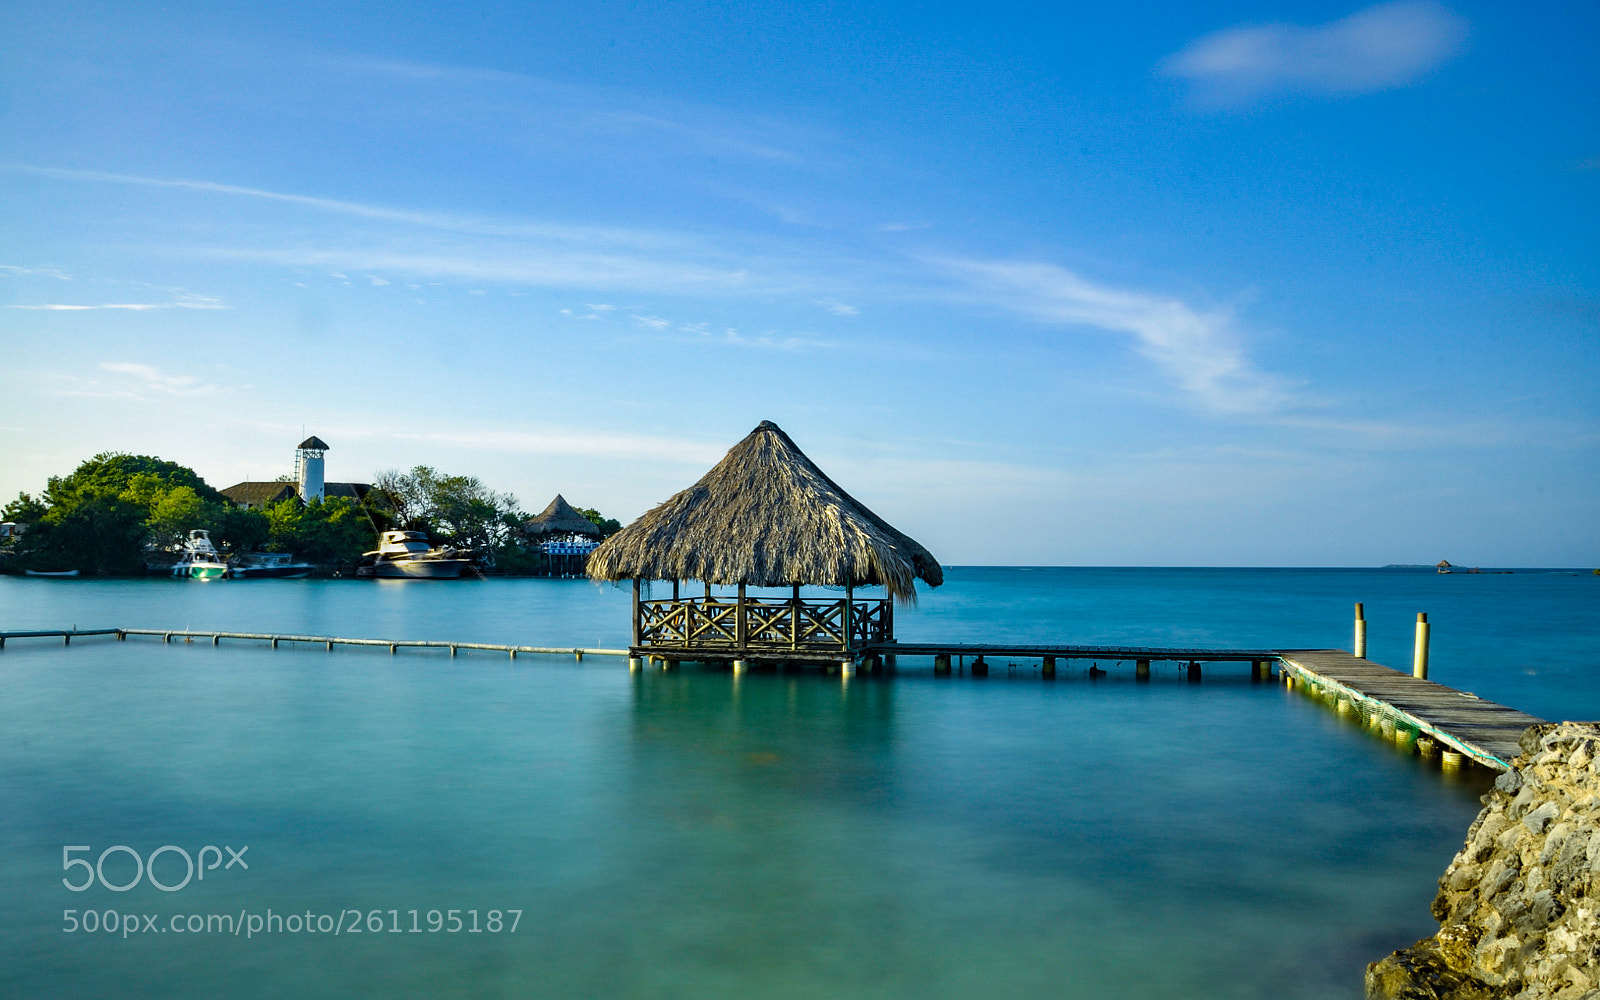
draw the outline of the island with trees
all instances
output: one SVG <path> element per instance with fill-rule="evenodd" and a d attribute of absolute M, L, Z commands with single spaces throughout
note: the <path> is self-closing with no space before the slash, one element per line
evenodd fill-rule
<path fill-rule="evenodd" d="M 423 531 L 432 543 L 470 553 L 475 566 L 484 574 L 543 575 L 552 572 L 553 560 L 521 532 L 529 517 L 511 494 L 494 491 L 475 476 L 445 474 L 426 466 L 380 474 L 363 497 L 331 496 L 304 501 L 292 494 L 255 510 L 234 503 L 188 467 L 152 456 L 107 452 L 82 462 L 67 476 L 51 476 L 40 494 L 21 493 L 0 511 L 0 520 L 10 525 L 0 544 L 0 570 L 13 573 L 78 571 L 84 575 L 166 574 L 189 530 L 204 529 L 226 557 L 255 551 L 288 552 L 327 575 L 348 575 L 384 530 Z M 621 527 L 591 508 L 577 508 L 604 538 Z"/>

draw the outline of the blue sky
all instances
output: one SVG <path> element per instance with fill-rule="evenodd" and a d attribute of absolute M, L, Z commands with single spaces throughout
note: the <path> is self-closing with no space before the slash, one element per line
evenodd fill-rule
<path fill-rule="evenodd" d="M 0 48 L 0 489 L 8 499 L 104 449 L 156 454 L 192 466 L 216 486 L 290 472 L 293 446 L 308 432 L 329 441 L 328 478 L 352 481 L 420 463 L 478 476 L 536 512 L 557 492 L 626 521 L 691 482 L 762 418 L 779 422 L 835 479 L 949 563 L 1359 565 L 1448 560 L 1469 565 L 1600 565 L 1600 64 L 1593 4 L 1380 4 L 641 4 L 443 5 L 5 2 Z"/>

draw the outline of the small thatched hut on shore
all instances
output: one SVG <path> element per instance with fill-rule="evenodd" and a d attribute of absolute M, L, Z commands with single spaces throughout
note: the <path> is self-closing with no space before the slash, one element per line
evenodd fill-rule
<path fill-rule="evenodd" d="M 559 493 L 540 514 L 523 522 L 522 529 L 524 535 L 533 538 L 548 536 L 579 535 L 599 539 L 601 532 L 597 525 L 570 505 Z"/>
<path fill-rule="evenodd" d="M 851 661 L 862 647 L 892 641 L 893 601 L 914 602 L 917 577 L 936 587 L 944 581 L 939 563 L 925 548 L 884 521 L 834 483 L 775 424 L 764 420 L 697 483 L 662 503 L 604 542 L 590 557 L 586 571 L 594 580 L 634 580 L 633 655 L 673 659 L 728 659 L 741 666 L 748 659 Z M 641 580 L 672 580 L 673 599 L 641 601 Z M 845 587 L 844 600 L 801 600 L 800 586 Z M 746 586 L 792 588 L 788 599 L 748 597 Z M 704 581 L 707 590 L 703 598 L 679 598 L 678 583 L 687 580 Z M 886 599 L 855 601 L 855 586 L 885 586 Z M 739 587 L 738 600 L 719 600 L 710 595 L 712 585 Z"/>

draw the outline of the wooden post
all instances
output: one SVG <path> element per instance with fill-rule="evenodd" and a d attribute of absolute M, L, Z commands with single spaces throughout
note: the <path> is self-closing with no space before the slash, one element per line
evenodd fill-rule
<path fill-rule="evenodd" d="M 852 648 L 852 625 L 853 603 L 853 582 L 847 582 L 846 593 L 841 620 L 844 649 L 848 653 Z"/>
<path fill-rule="evenodd" d="M 894 641 L 894 597 L 886 592 L 886 598 L 884 603 L 882 619 L 883 623 L 883 641 L 888 642 Z"/>
<path fill-rule="evenodd" d="M 790 630 L 791 649 L 797 649 L 800 635 L 800 618 L 802 609 L 799 592 L 799 584 L 793 584 L 792 589 L 792 594 L 788 609 L 789 624 Z"/>
<path fill-rule="evenodd" d="M 1196 661 L 1191 661 L 1188 665 L 1187 671 L 1188 679 L 1191 683 L 1198 683 L 1202 677 L 1200 664 Z"/>
<path fill-rule="evenodd" d="M 632 584 L 632 646 L 636 648 L 641 645 L 641 580 L 635 577 Z M 673 586 L 676 590 L 676 580 Z"/>
<path fill-rule="evenodd" d="M 1136 661 L 1136 680 L 1148 682 L 1150 678 L 1150 660 L 1146 659 L 1141 659 Z"/>
<path fill-rule="evenodd" d="M 679 581 L 675 578 L 672 582 L 672 599 L 676 602 L 679 598 Z"/>
<path fill-rule="evenodd" d="M 1056 676 L 1056 656 L 1044 656 L 1042 662 L 1042 676 L 1046 679 L 1054 679 Z"/>
<path fill-rule="evenodd" d="M 951 659 L 950 654 L 946 653 L 935 654 L 934 661 L 934 671 L 935 675 L 949 675 L 951 672 Z"/>
<path fill-rule="evenodd" d="M 747 635 L 747 622 L 746 611 L 747 589 L 745 582 L 741 582 L 738 586 L 737 605 L 735 613 L 735 636 L 736 648 L 742 653 L 746 647 Z"/>
<path fill-rule="evenodd" d="M 1414 654 L 1413 677 L 1427 680 L 1428 674 L 1430 628 L 1426 613 L 1418 613 L 1416 626 Z"/>
<path fill-rule="evenodd" d="M 1364 616 L 1363 603 L 1357 602 L 1355 608 L 1353 653 L 1356 658 L 1365 658 L 1367 645 L 1367 626 Z"/>

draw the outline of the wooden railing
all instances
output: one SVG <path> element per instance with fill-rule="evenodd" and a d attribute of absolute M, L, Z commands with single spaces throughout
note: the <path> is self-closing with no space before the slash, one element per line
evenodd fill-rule
<path fill-rule="evenodd" d="M 762 598 L 702 598 L 640 600 L 637 610 L 640 647 L 736 652 L 742 650 L 776 653 L 785 650 L 813 653 L 827 651 L 847 652 L 868 644 L 893 640 L 893 610 L 889 600 Z"/>

